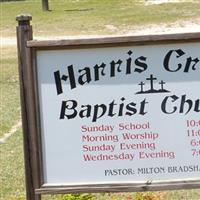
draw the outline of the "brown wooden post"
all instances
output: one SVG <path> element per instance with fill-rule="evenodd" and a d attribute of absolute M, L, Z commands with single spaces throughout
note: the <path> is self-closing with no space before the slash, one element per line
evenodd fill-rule
<path fill-rule="evenodd" d="M 43 11 L 49 11 L 49 5 L 48 0 L 42 0 L 42 7 Z"/>
<path fill-rule="evenodd" d="M 41 200 L 41 196 L 35 194 L 35 189 L 39 188 L 40 184 L 38 165 L 37 167 L 33 159 L 38 159 L 37 144 L 32 142 L 36 136 L 36 131 L 33 127 L 37 121 L 29 119 L 33 119 L 34 111 L 34 103 L 33 84 L 31 76 L 32 66 L 32 58 L 31 48 L 27 48 L 27 41 L 32 40 L 32 27 L 30 26 L 30 22 L 33 18 L 29 15 L 20 15 L 15 18 L 18 22 L 17 31 L 17 36 L 18 58 L 19 69 L 20 85 L 21 107 L 22 120 L 23 124 L 23 132 L 24 150 L 25 166 L 25 170 L 26 192 L 27 200 Z"/>

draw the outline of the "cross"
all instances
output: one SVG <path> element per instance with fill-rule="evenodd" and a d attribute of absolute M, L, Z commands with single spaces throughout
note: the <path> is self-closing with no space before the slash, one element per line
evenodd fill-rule
<path fill-rule="evenodd" d="M 141 84 L 137 84 L 141 86 L 141 92 L 145 92 L 143 90 L 143 86 L 146 84 L 143 82 L 139 83 Z"/>
<path fill-rule="evenodd" d="M 162 79 L 162 81 L 158 83 L 161 85 L 161 89 L 163 90 L 164 88 L 163 87 L 165 83 Z"/>
<path fill-rule="evenodd" d="M 146 78 L 146 80 L 150 80 L 151 91 L 152 90 L 154 90 L 153 85 L 153 80 L 157 80 L 157 78 L 154 78 L 152 74 L 151 73 L 150 78 Z"/>

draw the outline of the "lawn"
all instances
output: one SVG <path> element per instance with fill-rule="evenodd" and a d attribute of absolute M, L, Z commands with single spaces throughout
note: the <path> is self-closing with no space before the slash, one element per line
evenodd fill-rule
<path fill-rule="evenodd" d="M 2 137 L 4 133 L 7 133 L 14 124 L 19 120 L 20 120 L 20 113 L 19 92 L 19 84 L 17 66 L 16 47 L 9 48 L 3 47 L 1 47 L 1 58 L 0 73 L 1 71 L 0 80 L 0 85 L 1 89 L 0 102 L 1 102 L 0 109 L 0 122 L 1 126 L 0 133 L 0 138 Z"/>
<path fill-rule="evenodd" d="M 199 17 L 200 4 L 198 0 L 194 2 L 152 5 L 144 6 L 144 0 L 128 0 L 124 1 L 120 0 L 64 0 L 60 1 L 56 0 L 49 0 L 49 6 L 52 11 L 46 12 L 41 11 L 41 0 L 27 0 L 27 1 L 0 3 L 1 7 L 1 19 L 0 30 L 3 37 L 15 36 L 15 25 L 16 27 L 15 17 L 20 14 L 25 13 L 30 13 L 33 18 L 32 24 L 34 28 L 34 34 L 37 36 L 69 35 L 92 34 L 115 34 L 126 33 L 128 30 L 133 29 L 139 25 L 144 27 L 149 24 L 155 24 L 171 23 L 181 19 L 183 21 Z"/>
<path fill-rule="evenodd" d="M 33 16 L 33 20 L 32 24 L 34 29 L 34 35 L 40 36 L 94 34 L 119 34 L 124 33 L 128 30 L 141 25 L 171 23 L 181 19 L 184 20 L 199 18 L 200 3 L 197 0 L 195 3 L 167 4 L 144 6 L 142 1 L 126 0 L 127 1 L 117 0 L 65 0 L 60 1 L 56 0 L 50 0 L 49 6 L 52 11 L 44 12 L 41 9 L 41 1 L 37 0 L 30 0 L 26 1 L 0 3 L 1 9 L 0 29 L 1 33 L 1 37 L 15 37 L 15 29 L 16 25 L 15 16 L 21 13 L 29 13 Z M 19 85 L 17 67 L 17 53 L 16 46 L 1 46 L 0 81 L 0 138 L 12 128 L 20 119 Z M 0 143 L 0 193 L 1 191 L 0 200 L 25 200 L 25 194 L 24 173 L 23 156 L 22 130 L 18 129 L 14 134 L 3 143 Z M 151 194 L 154 200 L 200 200 L 200 188 L 199 190 L 167 191 Z M 129 200 L 136 198 L 136 194 L 129 193 L 111 194 L 106 193 L 102 194 L 95 194 L 98 200 Z M 42 199 L 52 199 L 61 200 L 61 195 L 53 196 L 46 196 Z"/>

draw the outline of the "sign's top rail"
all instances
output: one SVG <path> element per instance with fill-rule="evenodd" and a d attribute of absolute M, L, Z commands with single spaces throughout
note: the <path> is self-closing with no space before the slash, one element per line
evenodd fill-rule
<path fill-rule="evenodd" d="M 87 46 L 87 47 L 91 46 L 112 45 L 112 46 L 119 45 L 134 45 L 155 44 L 161 43 L 180 42 L 185 42 L 200 41 L 200 32 L 194 32 L 196 33 L 191 33 L 171 34 L 154 35 L 134 36 L 118 36 L 108 37 L 88 38 L 69 39 L 51 40 L 32 40 L 27 42 L 27 46 L 29 47 L 40 48 L 53 48 L 58 47 Z"/>

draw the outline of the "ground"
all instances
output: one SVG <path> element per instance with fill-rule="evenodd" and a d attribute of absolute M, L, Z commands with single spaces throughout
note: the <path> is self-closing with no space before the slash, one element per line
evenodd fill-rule
<path fill-rule="evenodd" d="M 141 26 L 136 26 L 133 28 L 127 27 L 126 32 L 125 30 L 121 32 L 117 30 L 117 28 L 113 25 L 107 25 L 107 28 L 116 33 L 113 35 L 144 35 L 163 34 L 167 34 L 182 33 L 195 32 L 199 32 L 200 30 L 200 18 L 194 18 L 196 19 L 188 20 L 180 20 L 170 24 L 159 24 L 161 25 L 154 24 L 146 25 L 145 27 Z M 75 36 L 71 35 L 67 36 L 63 35 L 54 35 L 56 36 L 52 36 L 44 37 L 45 36 L 39 37 L 35 37 L 34 39 L 42 40 L 55 39 L 61 39 L 66 38 L 64 39 L 72 38 L 76 38 L 95 37 L 105 37 L 105 35 L 81 35 Z M 14 37 L 0 37 L 1 45 L 3 46 L 12 45 L 16 45 L 16 38 Z"/>

